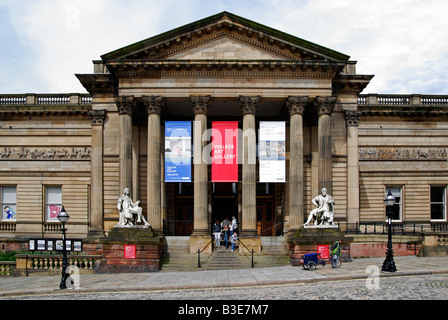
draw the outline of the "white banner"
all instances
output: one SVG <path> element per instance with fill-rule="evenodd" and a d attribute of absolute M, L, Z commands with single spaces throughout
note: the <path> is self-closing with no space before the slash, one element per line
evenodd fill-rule
<path fill-rule="evenodd" d="M 259 182 L 285 182 L 285 170 L 286 134 L 285 122 L 280 122 L 262 121 L 260 124 L 258 149 L 259 163 Z"/>

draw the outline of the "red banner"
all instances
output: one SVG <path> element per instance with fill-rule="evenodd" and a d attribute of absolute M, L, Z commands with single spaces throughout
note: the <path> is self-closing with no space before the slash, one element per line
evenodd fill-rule
<path fill-rule="evenodd" d="M 322 259 L 328 259 L 329 257 L 329 245 L 317 245 L 317 253 L 320 253 Z"/>
<path fill-rule="evenodd" d="M 211 154 L 212 158 L 212 182 L 238 182 L 238 121 L 216 121 L 212 123 L 212 150 Z"/>

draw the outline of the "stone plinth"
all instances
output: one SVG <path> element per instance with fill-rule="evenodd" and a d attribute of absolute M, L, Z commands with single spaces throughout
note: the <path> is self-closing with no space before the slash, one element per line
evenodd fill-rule
<path fill-rule="evenodd" d="M 351 261 L 350 254 L 350 244 L 353 240 L 353 238 L 347 237 L 345 235 L 338 227 L 327 226 L 323 227 L 315 226 L 317 227 L 302 227 L 291 234 L 287 238 L 288 247 L 290 252 L 290 261 L 292 266 L 299 266 L 299 260 L 302 255 L 310 253 L 317 253 L 317 245 L 331 245 L 338 240 L 342 240 L 341 247 L 341 260 L 345 262 Z"/>
<path fill-rule="evenodd" d="M 101 243 L 103 256 L 99 272 L 159 272 L 164 243 L 164 237 L 160 235 L 149 226 L 130 226 L 128 227 L 116 227 L 111 229 L 108 236 L 100 238 L 99 241 Z M 124 245 L 135 245 L 135 258 L 125 258 Z"/>

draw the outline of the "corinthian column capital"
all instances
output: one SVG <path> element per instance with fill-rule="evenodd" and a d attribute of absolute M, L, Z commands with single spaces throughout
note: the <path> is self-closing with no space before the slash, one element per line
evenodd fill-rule
<path fill-rule="evenodd" d="M 162 110 L 165 105 L 165 98 L 162 96 L 142 96 L 142 99 L 146 109 L 148 115 L 153 114 L 160 114 Z"/>
<path fill-rule="evenodd" d="M 198 114 L 203 114 L 207 115 L 209 108 L 210 110 L 211 104 L 211 97 L 210 95 L 207 95 L 203 96 L 190 96 L 190 102 L 192 103 L 192 107 L 195 115 Z"/>
<path fill-rule="evenodd" d="M 286 101 L 286 105 L 289 111 L 290 115 L 291 116 L 295 114 L 303 115 L 306 105 L 309 99 L 309 96 L 288 96 Z"/>
<path fill-rule="evenodd" d="M 240 94 L 239 99 L 239 106 L 242 112 L 242 115 L 249 114 L 253 114 L 255 115 L 260 100 L 260 96 L 241 96 Z"/>
<path fill-rule="evenodd" d="M 324 114 L 331 115 L 332 112 L 337 100 L 337 97 L 329 96 L 325 96 L 323 97 L 319 96 L 315 99 L 314 103 L 317 110 L 318 116 L 320 116 Z"/>
<path fill-rule="evenodd" d="M 127 114 L 132 115 L 135 109 L 137 101 L 136 100 L 133 96 L 115 96 L 114 100 L 117 106 L 119 114 L 121 115 L 123 114 Z"/>
<path fill-rule="evenodd" d="M 359 121 L 361 114 L 361 112 L 359 111 L 345 111 L 344 119 L 347 127 L 355 127 L 359 126 Z"/>
<path fill-rule="evenodd" d="M 88 112 L 91 121 L 91 125 L 94 126 L 102 126 L 104 125 L 104 121 L 106 114 L 106 110 L 99 110 L 95 109 Z"/>

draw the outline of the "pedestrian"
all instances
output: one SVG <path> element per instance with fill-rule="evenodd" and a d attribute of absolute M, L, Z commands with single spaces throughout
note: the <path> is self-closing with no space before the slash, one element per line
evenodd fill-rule
<path fill-rule="evenodd" d="M 233 217 L 232 215 L 232 219 L 233 231 L 236 232 L 237 227 L 238 229 L 237 221 L 234 215 Z"/>
<path fill-rule="evenodd" d="M 226 249 L 228 248 L 229 233 L 229 229 L 227 225 L 225 223 L 223 231 L 223 239 L 225 243 Z"/>
<path fill-rule="evenodd" d="M 343 239 L 335 241 L 335 242 L 330 248 L 332 256 L 332 263 L 333 267 L 335 266 L 339 259 L 339 257 L 341 254 L 341 248 L 340 244 L 342 243 L 342 240 Z"/>
<path fill-rule="evenodd" d="M 231 251 L 234 251 L 235 249 L 236 241 L 238 237 L 238 235 L 235 231 L 230 238 L 231 242 Z"/>
<path fill-rule="evenodd" d="M 229 230 L 230 238 L 232 236 L 234 231 L 233 232 L 234 228 L 233 230 L 233 224 L 234 223 L 230 222 L 229 226 Z"/>
<path fill-rule="evenodd" d="M 219 221 L 220 220 L 216 220 L 216 224 L 213 227 L 213 234 L 215 238 L 215 244 L 216 248 L 220 248 L 221 229 L 221 227 Z"/>

